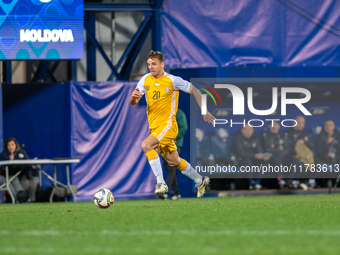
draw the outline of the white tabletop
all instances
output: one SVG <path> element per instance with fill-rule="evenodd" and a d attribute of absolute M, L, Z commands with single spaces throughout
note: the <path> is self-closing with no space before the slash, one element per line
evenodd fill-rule
<path fill-rule="evenodd" d="M 45 164 L 62 164 L 75 163 L 79 163 L 80 161 L 81 160 L 77 158 L 73 158 L 65 159 L 67 158 L 63 158 L 61 159 L 32 159 L 14 160 L 10 160 L 0 161 L 0 165 L 26 165 Z"/>

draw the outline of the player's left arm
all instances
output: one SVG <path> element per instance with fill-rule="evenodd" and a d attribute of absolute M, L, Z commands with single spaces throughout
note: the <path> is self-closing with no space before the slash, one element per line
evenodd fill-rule
<path fill-rule="evenodd" d="M 176 76 L 172 76 L 174 88 L 177 89 L 179 89 L 187 93 L 188 93 L 192 94 L 195 98 L 201 110 L 202 110 L 201 100 L 201 92 L 196 88 L 189 82 L 184 80 L 181 78 Z M 209 123 L 213 123 L 214 119 L 216 119 L 211 113 L 207 111 L 205 115 L 203 115 L 204 120 Z"/>
<path fill-rule="evenodd" d="M 194 96 L 200 108 L 201 109 L 202 109 L 201 100 L 202 102 L 201 96 L 202 98 L 201 92 L 194 86 L 190 83 L 190 88 L 188 92 Z M 209 123 L 213 123 L 213 120 L 216 119 L 208 110 L 206 114 L 207 115 L 203 115 L 204 120 Z"/>

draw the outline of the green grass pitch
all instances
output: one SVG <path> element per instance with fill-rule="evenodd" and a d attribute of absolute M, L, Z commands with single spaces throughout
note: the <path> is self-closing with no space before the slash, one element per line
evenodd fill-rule
<path fill-rule="evenodd" d="M 4 204 L 0 206 L 0 254 L 126 254 L 262 254 L 340 254 L 340 195 L 234 197 L 222 198 L 182 199 L 178 201 L 146 200 L 136 201 L 116 201 L 109 209 L 99 209 L 91 202 L 82 203 Z"/>

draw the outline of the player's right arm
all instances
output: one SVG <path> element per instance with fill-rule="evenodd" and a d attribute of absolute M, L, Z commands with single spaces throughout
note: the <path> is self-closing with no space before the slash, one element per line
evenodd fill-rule
<path fill-rule="evenodd" d="M 137 104 L 142 96 L 143 95 L 139 92 L 139 88 L 135 88 L 135 89 L 132 93 L 129 100 L 131 105 L 133 105 Z"/>
<path fill-rule="evenodd" d="M 130 104 L 132 105 L 136 105 L 139 101 L 140 99 L 145 93 L 144 85 L 145 79 L 150 74 L 146 74 L 140 79 L 135 89 L 132 93 L 129 99 Z"/>

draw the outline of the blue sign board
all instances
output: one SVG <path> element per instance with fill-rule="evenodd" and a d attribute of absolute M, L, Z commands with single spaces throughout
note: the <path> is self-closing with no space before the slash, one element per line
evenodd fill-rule
<path fill-rule="evenodd" d="M 0 60 L 10 60 L 49 59 L 78 59 L 83 58 L 84 50 L 84 37 L 83 33 L 84 11 L 83 0 L 0 0 Z"/>

